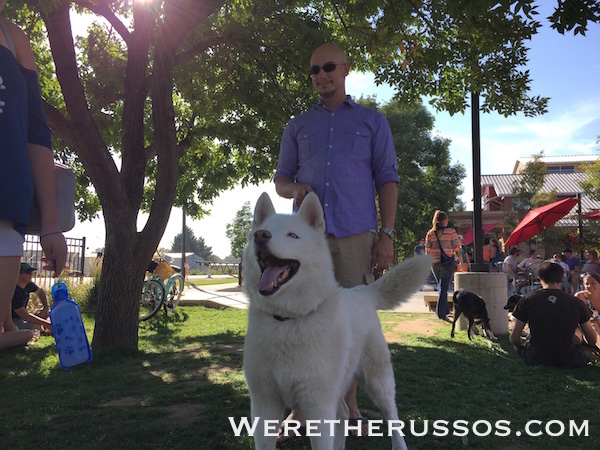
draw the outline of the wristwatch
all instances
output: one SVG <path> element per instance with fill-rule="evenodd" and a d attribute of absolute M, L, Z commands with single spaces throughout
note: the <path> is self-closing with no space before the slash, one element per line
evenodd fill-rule
<path fill-rule="evenodd" d="M 393 239 L 396 234 L 396 230 L 392 228 L 381 227 L 380 232 L 387 234 L 389 237 Z"/>

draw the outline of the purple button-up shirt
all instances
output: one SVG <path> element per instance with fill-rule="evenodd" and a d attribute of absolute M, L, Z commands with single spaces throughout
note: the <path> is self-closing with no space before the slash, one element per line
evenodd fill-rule
<path fill-rule="evenodd" d="M 377 229 L 376 192 L 386 182 L 399 182 L 396 157 L 389 124 L 382 113 L 357 104 L 348 96 L 345 102 L 333 111 L 329 111 L 320 103 L 289 122 L 282 137 L 278 165 L 275 177 L 284 176 L 299 183 L 310 185 L 321 201 L 326 219 L 327 232 L 339 238 Z"/>

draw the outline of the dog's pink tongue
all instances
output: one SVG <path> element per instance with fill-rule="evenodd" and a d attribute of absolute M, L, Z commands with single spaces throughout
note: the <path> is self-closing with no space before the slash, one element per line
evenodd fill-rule
<path fill-rule="evenodd" d="M 282 266 L 270 266 L 266 268 L 263 272 L 261 277 L 257 283 L 257 286 L 260 292 L 269 292 L 275 289 L 278 285 L 278 281 L 281 275 L 289 267 L 286 265 Z"/>

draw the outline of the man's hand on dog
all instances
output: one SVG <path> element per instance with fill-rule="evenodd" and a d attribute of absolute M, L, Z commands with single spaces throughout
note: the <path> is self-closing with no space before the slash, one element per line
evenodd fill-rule
<path fill-rule="evenodd" d="M 294 183 L 293 188 L 293 196 L 294 202 L 297 207 L 300 207 L 304 199 L 309 192 L 314 192 L 311 186 L 307 184 Z"/>

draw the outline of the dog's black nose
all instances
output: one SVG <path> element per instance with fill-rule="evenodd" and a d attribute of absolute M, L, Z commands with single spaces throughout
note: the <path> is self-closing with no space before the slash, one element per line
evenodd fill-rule
<path fill-rule="evenodd" d="M 254 233 L 254 241 L 258 244 L 265 244 L 271 238 L 271 234 L 269 231 L 265 230 L 259 230 Z"/>

